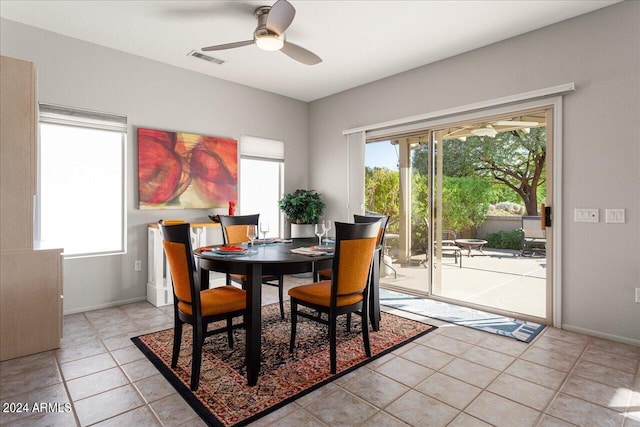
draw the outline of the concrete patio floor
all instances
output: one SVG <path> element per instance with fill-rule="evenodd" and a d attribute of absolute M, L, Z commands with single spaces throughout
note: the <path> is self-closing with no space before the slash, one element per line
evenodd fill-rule
<path fill-rule="evenodd" d="M 442 265 L 434 268 L 434 295 L 511 312 L 542 318 L 546 318 L 546 258 L 538 256 L 532 257 L 520 257 L 519 251 L 490 249 L 484 249 L 484 255 L 473 249 L 469 258 L 463 250 L 462 269 L 455 263 L 452 255 L 443 255 Z M 405 289 L 410 292 L 427 292 L 427 287 L 429 270 L 418 263 L 425 259 L 424 255 L 412 257 L 411 265 L 403 265 L 393 262 L 392 266 L 397 272 L 396 278 L 392 273 L 380 279 L 381 286 L 396 290 Z"/>

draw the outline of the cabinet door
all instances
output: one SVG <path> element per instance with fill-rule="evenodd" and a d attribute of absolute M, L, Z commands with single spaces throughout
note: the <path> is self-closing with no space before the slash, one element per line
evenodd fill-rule
<path fill-rule="evenodd" d="M 0 360 L 4 360 L 53 349 L 59 348 L 62 331 L 62 287 L 61 250 L 52 250 L 32 251 L 22 251 L 2 252 L 0 259 L 0 343 Z"/>
<path fill-rule="evenodd" d="M 1 56 L 0 61 L 0 180 L 0 233 L 2 237 L 0 244 L 0 250 L 33 249 L 33 198 L 35 194 L 36 173 L 35 169 L 36 137 L 35 70 L 32 63 Z"/>

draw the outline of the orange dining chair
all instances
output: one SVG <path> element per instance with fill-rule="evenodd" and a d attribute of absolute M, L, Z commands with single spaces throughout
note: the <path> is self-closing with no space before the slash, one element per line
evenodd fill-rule
<path fill-rule="evenodd" d="M 378 237 L 376 243 L 376 250 L 380 249 L 378 256 L 382 256 L 382 245 L 384 241 L 384 237 L 386 230 L 386 228 L 389 218 L 388 216 L 378 215 L 360 215 L 354 214 L 354 223 L 371 223 L 380 221 L 381 225 Z M 332 272 L 331 268 L 326 268 L 324 269 L 319 269 L 317 272 L 318 277 L 321 279 L 330 279 L 332 276 Z"/>
<path fill-rule="evenodd" d="M 386 228 L 390 217 L 376 214 L 360 215 L 354 214 L 354 223 L 371 223 L 380 222 L 380 229 L 376 241 L 376 246 L 375 255 L 377 258 L 377 266 L 382 265 L 383 248 Z M 373 271 L 371 277 L 372 281 L 369 293 L 370 299 L 370 318 L 374 331 L 378 331 L 381 317 L 380 313 L 379 294 L 379 271 Z M 332 268 L 325 268 L 317 271 L 317 278 L 326 280 L 332 277 Z"/>
<path fill-rule="evenodd" d="M 224 244 L 244 243 L 250 240 L 247 235 L 247 225 L 258 225 L 259 219 L 259 214 L 251 214 L 253 215 L 236 216 L 220 215 L 219 217 L 222 229 L 223 239 Z M 283 275 L 273 276 L 275 275 L 266 275 L 262 277 L 262 284 L 278 287 L 279 303 L 280 307 L 281 319 L 285 318 L 284 310 L 283 287 Z M 244 290 L 246 283 L 246 276 L 239 274 L 227 274 L 227 285 L 230 285 L 232 281 L 240 284 Z"/>
<path fill-rule="evenodd" d="M 173 349 L 171 367 L 176 369 L 181 345 L 183 324 L 190 324 L 193 329 L 191 376 L 190 385 L 192 390 L 197 390 L 199 384 L 202 352 L 205 337 L 218 333 L 227 331 L 229 346 L 233 348 L 233 328 L 244 327 L 244 324 L 232 325 L 233 318 L 246 315 L 246 292 L 233 286 L 224 286 L 202 290 L 200 286 L 191 243 L 190 224 L 186 223 L 167 225 L 160 221 L 159 225 L 162 233 L 164 250 L 168 261 L 173 283 L 174 305 L 174 326 Z M 226 320 L 226 327 L 207 331 L 209 323 Z"/>
<path fill-rule="evenodd" d="M 373 256 L 381 222 L 357 224 L 335 222 L 336 237 L 331 279 L 291 288 L 288 292 L 291 302 L 291 335 L 289 352 L 293 352 L 295 345 L 297 318 L 299 316 L 325 324 L 329 325 L 330 357 L 330 364 L 331 372 L 335 375 L 337 368 L 337 341 L 336 332 L 337 316 L 356 312 L 362 316 L 362 331 L 366 357 L 371 357 L 368 326 L 368 293 Z M 318 311 L 318 315 L 297 310 L 299 305 Z M 327 313 L 328 319 L 321 318 L 320 313 Z"/>

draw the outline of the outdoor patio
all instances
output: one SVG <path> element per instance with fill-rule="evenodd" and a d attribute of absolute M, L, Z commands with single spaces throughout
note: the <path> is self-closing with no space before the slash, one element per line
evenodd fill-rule
<path fill-rule="evenodd" d="M 542 257 L 521 257 L 519 251 L 485 248 L 483 254 L 473 249 L 469 258 L 463 250 L 462 268 L 455 264 L 453 256 L 448 254 L 443 256 L 442 264 L 434 268 L 434 294 L 466 302 L 536 317 L 545 318 L 546 292 L 546 259 Z M 400 291 L 404 289 L 408 292 L 427 292 L 428 270 L 420 261 L 425 261 L 425 254 L 412 256 L 412 263 L 403 266 L 393 261 L 392 266 L 397 272 L 395 279 L 393 272 L 385 276 L 382 272 L 380 282 L 381 286 Z M 438 285 L 437 274 L 440 274 L 440 285 Z"/>

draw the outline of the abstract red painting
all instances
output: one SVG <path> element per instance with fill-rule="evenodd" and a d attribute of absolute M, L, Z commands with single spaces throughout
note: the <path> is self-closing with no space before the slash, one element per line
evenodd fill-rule
<path fill-rule="evenodd" d="M 138 128 L 138 173 L 139 205 L 140 209 L 205 209 L 227 207 L 230 201 L 237 202 L 238 145 L 235 139 L 199 135 L 188 133 Z"/>

